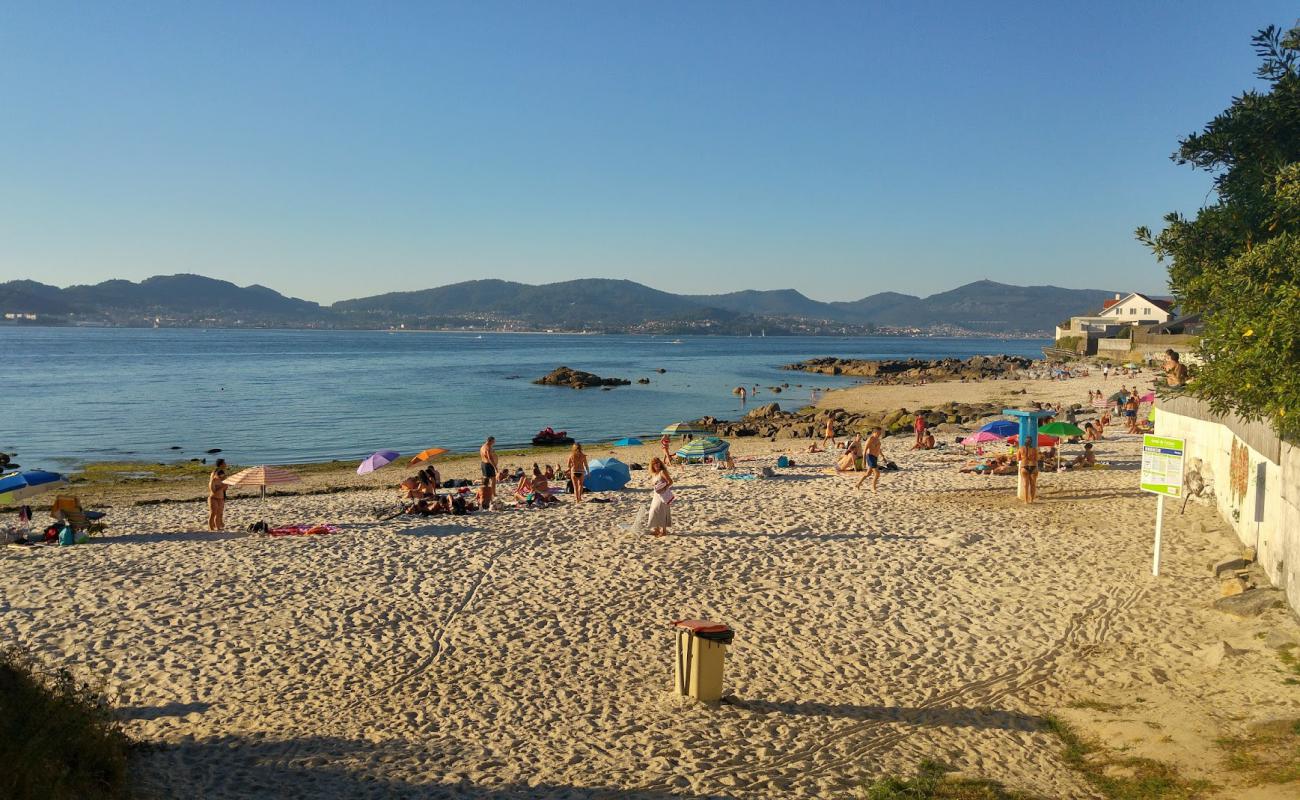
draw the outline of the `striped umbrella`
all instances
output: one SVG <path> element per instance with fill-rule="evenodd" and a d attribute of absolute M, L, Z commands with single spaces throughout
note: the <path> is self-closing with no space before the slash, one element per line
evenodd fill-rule
<path fill-rule="evenodd" d="M 39 470 L 31 470 L 24 473 L 14 473 L 0 477 L 0 504 L 9 504 L 40 493 L 67 485 L 67 481 L 61 474 Z"/>
<path fill-rule="evenodd" d="M 665 427 L 662 431 L 663 434 L 672 435 L 683 435 L 689 433 L 711 433 L 715 430 L 712 426 L 708 426 L 697 423 L 685 422 L 676 422 Z"/>
<path fill-rule="evenodd" d="M 717 455 L 727 452 L 729 448 L 729 443 L 719 439 L 710 437 L 689 442 L 677 451 L 676 455 L 684 459 L 702 459 L 707 456 Z"/>
<path fill-rule="evenodd" d="M 299 476 L 284 468 L 273 466 L 258 466 L 248 468 L 222 481 L 228 486 L 254 486 L 261 487 L 263 498 L 266 498 L 266 486 L 294 483 L 301 480 Z"/>

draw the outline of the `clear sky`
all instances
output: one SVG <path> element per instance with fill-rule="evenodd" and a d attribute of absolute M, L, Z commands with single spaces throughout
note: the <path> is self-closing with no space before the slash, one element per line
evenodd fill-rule
<path fill-rule="evenodd" d="M 625 277 L 671 291 L 796 288 L 819 300 L 853 299 L 885 289 L 925 295 L 979 279 L 1163 292 L 1165 274 L 1131 234 L 1171 210 L 1193 211 L 1206 200 L 1210 177 L 1168 161 L 1179 137 L 1197 129 L 1255 81 L 1250 35 L 1261 26 L 1295 23 L 1295 2 L 633 2 L 101 3 L 0 0 L 0 280 L 25 277 L 62 285 L 190 271 L 324 302 L 489 276 L 538 283 L 580 277 Z"/>

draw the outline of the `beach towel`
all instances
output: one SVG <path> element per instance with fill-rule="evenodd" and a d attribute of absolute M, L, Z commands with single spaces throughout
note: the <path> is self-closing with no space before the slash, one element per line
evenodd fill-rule
<path fill-rule="evenodd" d="M 319 524 L 317 525 L 300 525 L 284 526 L 273 528 L 268 531 L 268 535 L 273 537 L 303 535 L 320 535 L 338 533 L 341 529 L 332 525 Z"/>
<path fill-rule="evenodd" d="M 724 478 L 734 480 L 755 480 L 758 476 L 753 473 L 734 473 L 730 474 L 723 475 Z"/>

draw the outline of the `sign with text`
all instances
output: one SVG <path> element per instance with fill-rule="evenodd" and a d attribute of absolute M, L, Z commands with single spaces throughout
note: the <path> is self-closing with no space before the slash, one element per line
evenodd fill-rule
<path fill-rule="evenodd" d="M 1174 497 L 1182 497 L 1183 472 L 1185 456 L 1185 440 L 1146 434 L 1143 438 L 1140 487 L 1143 491 Z"/>

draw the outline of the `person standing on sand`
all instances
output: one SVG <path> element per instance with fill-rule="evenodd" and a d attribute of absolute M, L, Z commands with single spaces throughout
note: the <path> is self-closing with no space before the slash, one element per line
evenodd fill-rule
<path fill-rule="evenodd" d="M 1017 450 L 1017 458 L 1019 474 L 1022 479 L 1025 493 L 1023 500 L 1027 503 L 1032 503 L 1036 500 L 1039 460 L 1039 453 L 1038 448 L 1022 444 Z"/>
<path fill-rule="evenodd" d="M 866 452 L 866 462 L 867 470 L 855 485 L 855 489 L 860 488 L 869 477 L 873 478 L 872 487 L 873 492 L 877 491 L 880 474 L 880 463 L 882 456 L 881 440 L 884 430 L 880 427 L 875 426 L 865 444 Z"/>
<path fill-rule="evenodd" d="M 208 489 L 208 530 L 213 531 L 223 530 L 224 526 L 224 507 L 227 487 L 224 482 L 226 475 L 226 464 L 224 459 L 219 458 L 216 462 L 214 469 L 210 475 Z"/>
<path fill-rule="evenodd" d="M 575 503 L 582 503 L 583 491 L 583 481 L 588 470 L 588 461 L 580 443 L 575 442 L 568 460 L 567 466 L 575 497 Z"/>
<path fill-rule="evenodd" d="M 825 424 L 824 431 L 823 447 L 828 449 L 836 447 L 834 428 L 834 421 L 833 417 L 828 416 Z"/>
<path fill-rule="evenodd" d="M 923 416 L 919 412 L 915 414 L 913 425 L 915 436 L 915 441 L 912 450 L 922 449 L 924 441 L 925 432 L 927 428 L 926 422 Z"/>
<path fill-rule="evenodd" d="M 667 534 L 671 525 L 670 505 L 674 499 L 674 495 L 671 489 L 673 481 L 664 464 L 659 458 L 655 456 L 650 463 L 649 468 L 650 475 L 653 482 L 652 497 L 648 515 L 648 525 L 651 535 L 659 537 Z"/>
<path fill-rule="evenodd" d="M 489 510 L 494 493 L 498 469 L 498 459 L 494 449 L 495 437 L 490 435 L 480 449 L 481 471 L 483 480 L 481 509 L 485 511 Z"/>
<path fill-rule="evenodd" d="M 660 440 L 660 445 L 664 455 L 665 462 L 671 458 L 670 447 L 671 441 L 669 435 L 665 433 L 662 436 Z"/>

